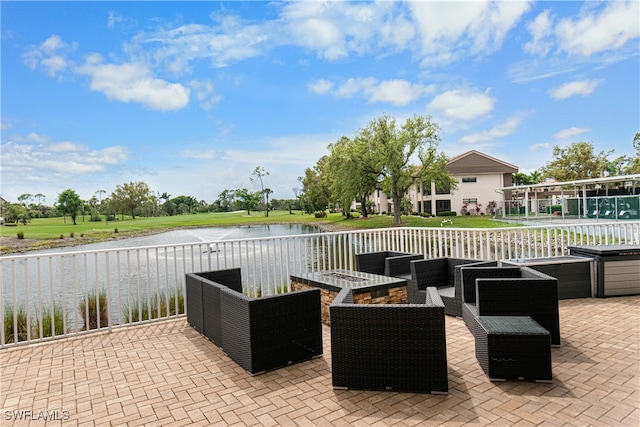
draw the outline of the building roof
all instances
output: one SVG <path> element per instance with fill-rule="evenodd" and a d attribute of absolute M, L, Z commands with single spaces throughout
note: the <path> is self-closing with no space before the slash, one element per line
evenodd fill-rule
<path fill-rule="evenodd" d="M 447 164 L 447 168 L 451 174 L 457 175 L 479 173 L 494 173 L 498 172 L 503 173 L 518 173 L 518 167 L 480 152 L 472 150 L 460 155 L 450 158 Z"/>
<path fill-rule="evenodd" d="M 640 174 L 634 174 L 630 175 L 625 175 L 595 178 L 560 182 L 554 181 L 536 184 L 522 185 L 517 185 L 499 188 L 501 190 L 528 189 L 543 188 L 566 187 L 578 187 L 589 186 L 599 184 L 630 182 L 634 185 L 640 185 Z"/>

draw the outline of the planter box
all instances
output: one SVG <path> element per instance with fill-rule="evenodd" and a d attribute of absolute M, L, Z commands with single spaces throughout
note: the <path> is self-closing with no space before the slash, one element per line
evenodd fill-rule
<path fill-rule="evenodd" d="M 595 264 L 595 296 L 600 297 L 632 295 L 640 295 L 640 246 L 622 245 L 600 245 L 598 246 L 582 246 L 570 247 L 570 254 L 578 256 L 591 258 Z"/>
<path fill-rule="evenodd" d="M 575 256 L 559 256 L 561 257 L 538 258 L 510 259 L 501 261 L 501 265 L 522 266 L 528 267 L 558 279 L 558 296 L 559 300 L 568 299 L 592 297 L 594 284 L 593 275 L 593 260 L 588 258 Z"/>

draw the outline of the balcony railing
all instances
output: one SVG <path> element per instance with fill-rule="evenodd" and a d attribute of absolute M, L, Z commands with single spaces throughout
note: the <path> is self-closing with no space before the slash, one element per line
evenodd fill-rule
<path fill-rule="evenodd" d="M 0 295 L 0 348 L 106 330 L 185 315 L 184 274 L 191 272 L 241 267 L 244 292 L 251 296 L 266 295 L 289 291 L 289 274 L 339 268 L 354 269 L 354 255 L 363 252 L 391 250 L 421 253 L 427 258 L 446 256 L 491 260 L 540 257 L 566 256 L 571 245 L 640 244 L 640 222 L 614 222 L 608 223 L 481 229 L 429 228 L 393 228 L 344 232 L 319 233 L 277 237 L 204 242 L 200 243 L 75 252 L 41 253 L 0 257 L 1 290 Z"/>

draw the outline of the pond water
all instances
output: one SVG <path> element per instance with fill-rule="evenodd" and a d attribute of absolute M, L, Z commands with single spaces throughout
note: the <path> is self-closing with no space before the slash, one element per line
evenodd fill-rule
<path fill-rule="evenodd" d="M 235 240 L 310 234 L 320 232 L 316 227 L 298 224 L 279 224 L 275 225 L 260 225 L 180 229 L 153 235 L 122 239 L 64 248 L 58 248 L 29 252 L 28 259 L 5 259 L 0 262 L 1 282 L 0 304 L 27 307 L 36 311 L 43 302 L 50 307 L 55 302 L 78 317 L 77 308 L 88 294 L 96 294 L 107 289 L 113 298 L 118 298 L 113 317 L 121 319 L 121 315 L 118 311 L 122 304 L 122 298 L 130 303 L 131 299 L 149 299 L 154 295 L 171 293 L 182 287 L 185 272 L 209 267 L 226 268 L 243 256 L 245 265 L 250 260 L 254 261 L 250 269 L 245 268 L 243 280 L 255 280 L 273 272 L 275 267 L 283 262 L 283 254 L 271 252 L 258 241 L 257 245 L 244 245 L 241 252 L 239 243 Z M 100 251 L 119 250 L 109 254 Z M 179 245 L 172 248 L 163 248 L 169 245 Z M 206 241 L 209 245 L 199 246 Z"/>
<path fill-rule="evenodd" d="M 264 225 L 255 225 L 199 228 L 179 229 L 152 235 L 113 240 L 102 242 L 63 248 L 48 249 L 39 251 L 32 251 L 27 254 L 67 252 L 80 252 L 84 251 L 127 248 L 181 244 L 187 244 L 225 240 L 230 240 L 307 234 L 321 232 L 317 227 L 304 224 L 280 224 Z"/>

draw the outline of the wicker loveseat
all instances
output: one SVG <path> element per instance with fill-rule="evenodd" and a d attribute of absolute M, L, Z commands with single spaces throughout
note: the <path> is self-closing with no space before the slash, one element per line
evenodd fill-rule
<path fill-rule="evenodd" d="M 425 289 L 429 287 L 436 287 L 445 306 L 445 314 L 462 318 L 461 266 L 497 266 L 497 263 L 493 261 L 482 261 L 470 259 L 446 257 L 419 260 L 410 262 L 411 278 L 408 282 L 407 291 L 409 303 L 420 303 L 424 301 L 425 295 Z"/>
<path fill-rule="evenodd" d="M 256 298 L 248 297 L 242 293 L 240 269 L 225 270 L 186 274 L 187 300 L 187 321 L 196 329 L 217 345 L 230 357 L 251 374 L 255 374 L 309 359 L 321 355 L 323 351 L 320 306 L 320 289 L 312 289 Z"/>
<path fill-rule="evenodd" d="M 463 266 L 461 270 L 462 284 L 462 316 L 467 327 L 470 331 L 474 333 L 476 316 L 529 316 L 551 333 L 551 346 L 560 346 L 560 333 L 558 299 L 558 284 L 557 279 L 527 267 L 485 267 Z"/>
<path fill-rule="evenodd" d="M 411 275 L 410 266 L 411 261 L 424 259 L 423 255 L 419 254 L 390 251 L 380 251 L 376 252 L 361 253 L 355 255 L 356 266 L 356 270 L 368 273 L 393 277 L 405 277 Z"/>
<path fill-rule="evenodd" d="M 424 304 L 354 304 L 351 289 L 344 288 L 330 306 L 331 324 L 332 381 L 334 388 L 343 388 L 416 392 L 448 393 L 448 386 L 445 331 L 444 306 L 435 288 L 431 288 L 426 291 Z"/>

